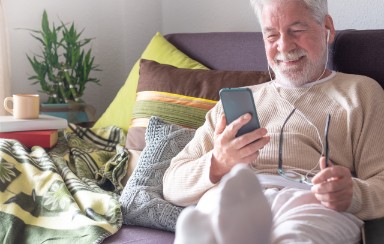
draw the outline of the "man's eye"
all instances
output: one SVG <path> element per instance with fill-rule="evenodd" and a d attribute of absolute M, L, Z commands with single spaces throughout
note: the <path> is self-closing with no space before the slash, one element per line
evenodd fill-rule
<path fill-rule="evenodd" d="M 274 34 L 269 34 L 271 35 L 267 35 L 267 39 L 271 41 L 271 40 L 275 40 L 276 39 L 278 35 Z"/>

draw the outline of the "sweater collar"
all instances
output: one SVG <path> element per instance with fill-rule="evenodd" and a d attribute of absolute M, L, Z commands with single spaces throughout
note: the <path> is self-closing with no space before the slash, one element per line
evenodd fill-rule
<path fill-rule="evenodd" d="M 307 83 L 299 87 L 296 87 L 286 86 L 279 83 L 274 80 L 272 81 L 275 86 L 275 87 L 286 88 L 293 88 L 291 89 L 300 88 L 308 88 L 324 82 L 329 80 L 335 77 L 336 73 L 336 72 L 332 70 L 330 75 L 326 77 L 319 80 L 313 82 Z"/>

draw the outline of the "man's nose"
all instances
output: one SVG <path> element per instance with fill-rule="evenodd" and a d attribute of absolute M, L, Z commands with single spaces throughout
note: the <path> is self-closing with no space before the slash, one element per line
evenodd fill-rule
<path fill-rule="evenodd" d="M 280 37 L 278 41 L 277 46 L 278 51 L 284 53 L 288 53 L 296 48 L 296 44 L 294 38 L 290 36 L 285 34 L 286 35 L 280 35 Z"/>

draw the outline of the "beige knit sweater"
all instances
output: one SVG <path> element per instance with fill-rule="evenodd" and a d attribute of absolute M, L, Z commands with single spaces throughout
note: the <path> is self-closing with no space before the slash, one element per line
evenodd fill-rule
<path fill-rule="evenodd" d="M 279 134 L 283 123 L 291 111 L 296 107 L 296 110 L 285 126 L 284 131 L 283 156 L 283 168 L 310 170 L 319 171 L 318 163 L 322 150 L 322 144 L 325 122 L 327 113 L 331 113 L 331 120 L 329 134 L 330 158 L 334 164 L 346 167 L 356 176 L 354 180 L 353 201 L 348 211 L 365 220 L 384 216 L 384 91 L 377 82 L 367 77 L 340 73 L 334 73 L 330 77 L 320 81 L 310 87 L 292 88 L 278 87 L 272 82 L 250 87 L 252 88 L 261 126 L 266 128 L 271 139 L 269 144 L 262 149 L 258 159 L 253 162 L 252 166 L 257 173 L 277 174 Z M 164 187 L 163 191 L 165 199 L 177 205 L 184 206 L 196 204 L 205 192 L 215 185 L 209 180 L 210 161 L 212 156 L 214 127 L 223 112 L 222 106 L 220 102 L 207 114 L 205 124 L 197 130 L 194 138 L 172 161 L 163 178 Z"/>

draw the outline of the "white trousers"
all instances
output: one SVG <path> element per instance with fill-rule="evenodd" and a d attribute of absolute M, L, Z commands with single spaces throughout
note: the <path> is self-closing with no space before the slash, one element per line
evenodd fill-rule
<path fill-rule="evenodd" d="M 273 224 L 271 238 L 273 244 L 290 243 L 298 243 L 339 244 L 359 243 L 361 236 L 361 228 L 364 222 L 351 214 L 332 210 L 321 205 L 310 190 L 291 188 L 286 188 L 281 190 L 275 189 L 267 189 L 264 192 L 273 214 Z M 217 188 L 211 188 L 202 198 L 196 207 L 201 212 L 210 214 L 217 207 L 218 197 L 218 193 Z M 269 233 L 260 233 L 261 236 Z"/>

